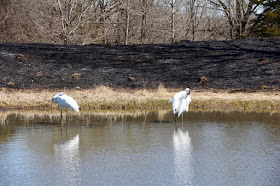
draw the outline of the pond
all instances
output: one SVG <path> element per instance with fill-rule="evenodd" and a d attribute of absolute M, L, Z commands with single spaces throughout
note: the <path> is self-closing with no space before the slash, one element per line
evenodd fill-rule
<path fill-rule="evenodd" d="M 67 121 L 64 117 L 60 122 L 60 113 L 48 113 L 16 111 L 12 112 L 0 112 L 0 185 L 278 185 L 280 181 L 280 113 L 207 112 L 190 112 L 184 114 L 184 122 L 180 117 L 175 125 L 173 112 L 168 111 L 114 113 L 110 112 L 71 114 Z"/>

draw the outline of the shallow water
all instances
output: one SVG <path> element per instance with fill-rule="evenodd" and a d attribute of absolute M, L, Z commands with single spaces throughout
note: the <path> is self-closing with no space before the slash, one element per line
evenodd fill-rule
<path fill-rule="evenodd" d="M 173 114 L 168 111 L 123 113 L 94 113 L 71 115 L 68 121 L 64 119 L 60 122 L 59 113 L 50 114 L 46 113 L 28 113 L 20 112 L 0 112 L 0 185 L 278 185 L 280 181 L 280 114 L 273 113 L 207 112 L 190 112 L 184 115 L 184 124 L 179 118 L 175 127 Z"/>

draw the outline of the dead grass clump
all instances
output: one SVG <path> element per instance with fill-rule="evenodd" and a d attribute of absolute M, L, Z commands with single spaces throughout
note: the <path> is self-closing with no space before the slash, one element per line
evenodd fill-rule
<path fill-rule="evenodd" d="M 27 59 L 23 54 L 19 54 L 16 56 L 16 60 L 21 61 L 26 61 Z"/>
<path fill-rule="evenodd" d="M 16 83 L 11 81 L 6 84 L 8 88 L 9 87 L 13 87 L 17 84 Z"/>
<path fill-rule="evenodd" d="M 213 81 L 213 79 L 205 77 L 201 77 L 199 83 L 200 85 L 204 85 L 208 84 Z"/>
<path fill-rule="evenodd" d="M 79 73 L 75 73 L 71 75 L 72 79 L 76 79 L 77 80 L 81 79 L 81 74 Z"/>
<path fill-rule="evenodd" d="M 95 87 L 97 88 L 94 88 L 95 93 L 102 94 L 110 93 L 113 92 L 112 88 L 102 85 L 99 86 Z"/>
<path fill-rule="evenodd" d="M 256 63 L 260 65 L 266 64 L 270 62 L 268 58 L 264 57 L 263 57 Z"/>
<path fill-rule="evenodd" d="M 157 87 L 156 95 L 159 97 L 164 97 L 168 95 L 169 95 L 169 93 L 167 89 L 165 88 L 163 84 L 159 84 L 158 89 Z"/>
<path fill-rule="evenodd" d="M 1 98 L 0 107 L 7 108 L 16 108 L 27 109 L 36 107 L 37 108 L 47 108 L 51 107 L 51 105 L 50 100 L 53 95 L 49 92 L 47 91 L 38 92 L 30 91 L 24 90 L 26 91 L 17 90 L 13 90 L 15 91 L 2 91 L 0 95 Z"/>
<path fill-rule="evenodd" d="M 139 63 L 143 63 L 143 60 L 141 59 L 135 59 L 134 62 Z"/>
<path fill-rule="evenodd" d="M 130 81 L 134 82 L 135 80 L 135 78 L 131 76 L 129 76 L 128 79 L 128 81 Z"/>

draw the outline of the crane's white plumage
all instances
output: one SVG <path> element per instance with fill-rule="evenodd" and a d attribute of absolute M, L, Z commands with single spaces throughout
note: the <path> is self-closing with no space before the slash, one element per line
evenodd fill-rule
<path fill-rule="evenodd" d="M 172 102 L 173 113 L 175 114 L 178 113 L 178 118 L 184 111 L 188 112 L 189 108 L 189 105 L 191 101 L 190 90 L 188 87 L 185 91 L 181 91 L 175 94 L 171 100 L 170 99 L 169 103 Z"/>
<path fill-rule="evenodd" d="M 68 108 L 75 111 L 75 112 L 79 112 L 79 107 L 76 101 L 71 97 L 66 95 L 67 94 L 62 93 L 58 93 L 58 94 L 52 97 L 52 102 L 55 103 L 59 104 L 59 105 L 61 109 L 61 116 L 62 118 L 62 113 L 63 107 L 65 107 L 67 112 Z"/>

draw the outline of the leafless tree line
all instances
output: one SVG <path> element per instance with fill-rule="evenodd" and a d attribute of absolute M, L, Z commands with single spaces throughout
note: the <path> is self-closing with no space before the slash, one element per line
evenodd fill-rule
<path fill-rule="evenodd" d="M 59 44 L 87 44 L 91 43 L 108 44 L 136 44 L 165 43 L 178 42 L 182 40 L 189 40 L 193 41 L 202 40 L 211 40 L 232 39 L 246 37 L 249 25 L 249 21 L 258 7 L 252 0 L 0 0 L 0 42 L 17 42 L 28 43 L 35 42 Z"/>

